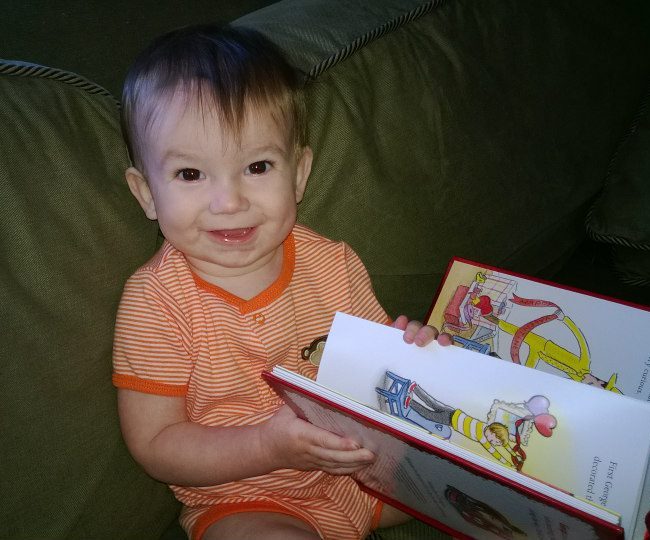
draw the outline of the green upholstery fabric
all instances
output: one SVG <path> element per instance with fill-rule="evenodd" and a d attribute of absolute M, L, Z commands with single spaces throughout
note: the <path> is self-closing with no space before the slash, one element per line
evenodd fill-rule
<path fill-rule="evenodd" d="M 0 349 L 0 420 L 3 499 L 0 509 L 0 537 L 13 539 L 58 538 L 158 538 L 177 508 L 165 487 L 149 479 L 132 461 L 122 441 L 116 413 L 115 392 L 110 383 L 113 321 L 124 281 L 154 251 L 158 227 L 147 220 L 129 192 L 122 175 L 128 162 L 120 132 L 116 103 L 96 86 L 72 75 L 46 69 L 0 64 L 0 197 L 3 206 L 0 215 L 0 317 L 3 343 Z"/>
<path fill-rule="evenodd" d="M 92 1 L 75 0 L 66 2 L 41 0 L 3 0 L 0 21 L 0 58 L 23 60 L 51 66 L 81 74 L 104 87 L 115 96 L 121 96 L 124 75 L 136 55 L 154 38 L 179 26 L 208 22 L 226 22 L 268 4 L 274 0 L 194 0 L 184 3 L 173 0 L 126 0 Z"/>
<path fill-rule="evenodd" d="M 423 317 L 450 256 L 455 254 L 547 278 L 583 240 L 585 215 L 603 186 L 612 154 L 636 113 L 650 72 L 650 4 L 644 0 L 549 0 L 544 2 L 445 0 L 372 0 L 285 0 L 239 20 L 276 40 L 309 78 L 310 140 L 317 156 L 298 219 L 320 232 L 350 242 L 367 265 L 379 296 L 389 313 Z M 175 519 L 179 508 L 166 487 L 148 478 L 129 456 L 120 436 L 110 375 L 113 322 L 124 280 L 157 249 L 157 227 L 145 218 L 122 180 L 127 157 L 120 137 L 115 101 L 99 87 L 69 73 L 0 63 L 0 255 L 0 319 L 4 347 L 0 348 L 0 424 L 3 502 L 0 512 L 0 538 L 18 539 L 124 539 L 185 538 Z M 133 54 L 155 34 L 187 22 L 220 19 L 220 1 L 180 6 L 167 2 L 86 4 L 73 11 L 11 0 L 16 5 L 2 21 L 0 56 L 10 55 L 76 69 L 116 91 Z M 375 532 L 373 539 L 399 540 L 445 537 L 419 522 Z M 603 226 L 645 224 L 634 199 L 615 222 L 617 203 L 603 203 L 598 212 L 608 210 Z M 585 278 L 592 261 L 589 253 L 572 277 L 574 286 L 592 288 Z M 617 251 L 645 255 L 647 236 L 634 237 L 635 246 L 615 244 Z M 240 13 L 263 2 L 251 1 L 231 5 Z M 644 274 L 643 266 L 627 254 L 630 269 Z"/>
<path fill-rule="evenodd" d="M 622 280 L 637 285 L 650 286 L 650 91 L 646 96 L 638 115 L 611 164 L 609 173 L 603 191 L 590 212 L 587 224 L 590 233 L 596 240 L 613 245 L 612 256 L 614 265 Z"/>
<path fill-rule="evenodd" d="M 452 537 L 424 523 L 414 519 L 402 525 L 386 528 L 376 530 L 369 536 L 367 540 L 447 540 Z"/>
<path fill-rule="evenodd" d="M 408 2 L 381 21 L 372 5 L 339 7 L 320 1 L 295 15 L 296 1 L 290 0 L 270 6 L 239 21 L 267 32 L 305 73 L 321 72 L 323 64 L 332 65 L 307 83 L 311 142 L 315 152 L 314 166 L 298 219 L 326 235 L 346 240 L 357 250 L 370 271 L 378 296 L 391 315 L 403 312 L 413 317 L 423 317 L 449 260 L 454 254 L 536 275 L 548 274 L 565 260 L 583 238 L 585 213 L 602 184 L 608 161 L 640 97 L 649 62 L 634 51 L 649 44 L 632 12 L 602 0 L 586 9 L 583 2 L 491 2 L 488 9 L 473 2 Z M 621 86 L 620 79 L 639 81 Z"/>

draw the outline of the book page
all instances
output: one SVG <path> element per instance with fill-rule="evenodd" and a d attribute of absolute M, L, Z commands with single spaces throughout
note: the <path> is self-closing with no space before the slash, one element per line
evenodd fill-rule
<path fill-rule="evenodd" d="M 580 382 L 594 385 L 644 401 L 650 401 L 650 311 L 530 279 L 461 260 L 453 260 L 428 317 L 428 324 L 452 335 L 456 345 Z"/>
<path fill-rule="evenodd" d="M 366 405 L 388 412 L 505 467 L 549 483 L 578 497 L 621 513 L 623 527 L 627 529 L 636 516 L 641 488 L 647 466 L 650 444 L 650 406 L 646 403 L 521 366 L 453 346 L 443 347 L 435 342 L 424 348 L 404 343 L 401 331 L 340 313 L 335 318 L 326 344 L 318 375 L 317 382 Z"/>
<path fill-rule="evenodd" d="M 280 388 L 283 398 L 297 406 L 309 421 L 336 433 L 352 438 L 376 454 L 377 462 L 354 476 L 365 486 L 377 494 L 387 496 L 393 505 L 397 501 L 418 517 L 436 526 L 450 527 L 471 537 L 497 540 L 501 538 L 519 539 L 532 538 L 577 538 L 586 539 L 607 538 L 614 535 L 585 521 L 497 482 L 489 477 L 478 475 L 443 458 L 409 444 L 385 431 L 359 421 L 321 402 L 290 388 Z M 319 391 L 308 385 L 305 381 L 309 391 Z"/>

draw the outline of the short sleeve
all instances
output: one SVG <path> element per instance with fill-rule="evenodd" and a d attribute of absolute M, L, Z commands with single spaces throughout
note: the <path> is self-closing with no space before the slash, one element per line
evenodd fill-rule
<path fill-rule="evenodd" d="M 127 281 L 117 313 L 113 351 L 113 384 L 118 387 L 153 394 L 169 396 L 183 396 L 187 393 L 188 382 L 193 366 L 190 331 L 181 307 L 172 294 L 158 279 L 153 271 L 140 270 Z"/>
<path fill-rule="evenodd" d="M 384 324 L 388 324 L 392 321 L 379 303 L 374 292 L 368 272 L 358 256 L 349 245 L 344 244 L 345 256 L 345 260 L 350 282 L 351 296 L 353 315 Z"/>

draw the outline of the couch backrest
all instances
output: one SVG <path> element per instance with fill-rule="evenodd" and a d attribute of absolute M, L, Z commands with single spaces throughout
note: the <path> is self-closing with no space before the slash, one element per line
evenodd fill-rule
<path fill-rule="evenodd" d="M 636 111 L 649 67 L 647 10 L 632 2 L 613 4 L 607 1 L 493 2 L 392 0 L 362 3 L 286 0 L 239 19 L 236 23 L 257 28 L 279 44 L 307 77 L 311 143 L 315 151 L 314 167 L 300 211 L 300 220 L 327 235 L 349 241 L 366 263 L 381 301 L 392 315 L 403 312 L 419 318 L 425 313 L 449 259 L 455 255 L 548 278 L 584 238 L 586 210 L 602 187 L 610 157 Z"/>

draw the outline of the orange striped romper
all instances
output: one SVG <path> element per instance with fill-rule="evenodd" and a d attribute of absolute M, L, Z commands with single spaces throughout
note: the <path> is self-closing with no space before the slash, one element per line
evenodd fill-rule
<path fill-rule="evenodd" d="M 243 300 L 203 280 L 191 271 L 182 253 L 165 242 L 157 254 L 127 281 L 119 308 L 115 330 L 113 382 L 117 387 L 166 396 L 185 396 L 189 420 L 212 426 L 254 425 L 268 419 L 283 402 L 260 377 L 261 372 L 279 364 L 314 379 L 317 368 L 302 358 L 301 351 L 315 339 L 327 333 L 336 310 L 384 323 L 390 320 L 375 298 L 365 266 L 348 245 L 323 238 L 305 227 L 297 225 L 284 243 L 283 266 L 279 277 L 269 288 L 250 300 Z M 307 522 L 324 538 L 363 538 L 377 523 L 381 506 L 375 499 L 364 493 L 350 477 L 329 475 L 320 471 L 302 471 L 282 469 L 266 475 L 210 487 L 193 488 L 169 486 L 184 506 L 180 521 L 192 539 L 198 539 L 212 523 L 232 513 L 251 511 L 270 511 L 290 514 Z"/>

